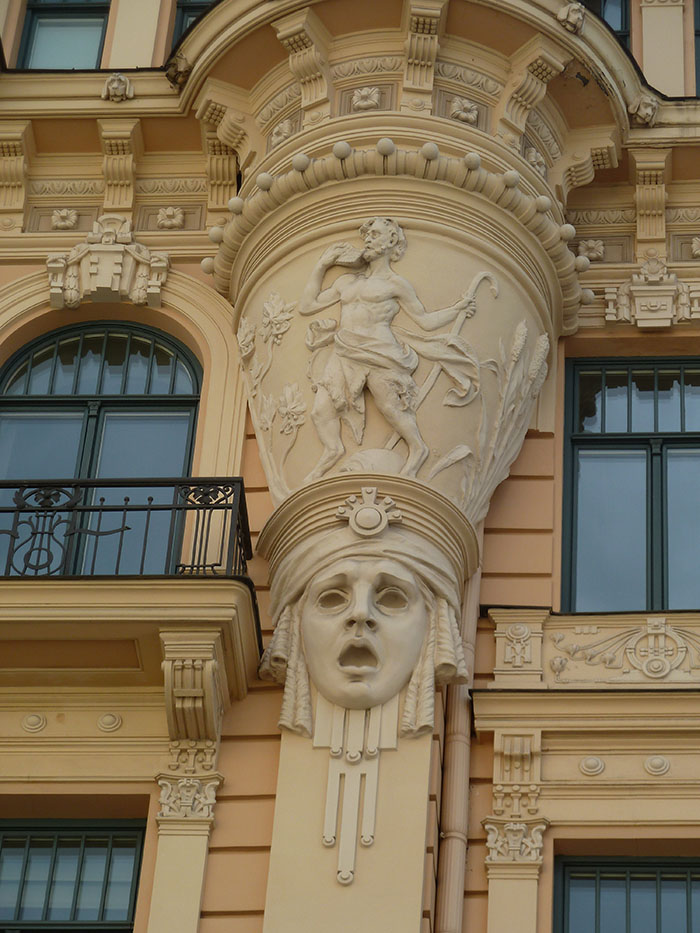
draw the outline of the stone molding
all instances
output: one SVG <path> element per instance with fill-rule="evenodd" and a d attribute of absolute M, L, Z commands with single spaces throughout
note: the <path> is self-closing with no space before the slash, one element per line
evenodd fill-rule
<path fill-rule="evenodd" d="M 49 254 L 47 261 L 51 308 L 76 308 L 85 300 L 111 302 L 129 301 L 137 305 L 160 306 L 161 288 L 167 279 L 169 260 L 167 254 L 153 252 L 134 240 L 130 220 L 118 214 L 103 214 L 94 224 L 85 241 L 76 245 L 70 252 Z"/>
<path fill-rule="evenodd" d="M 217 258 L 214 262 L 204 261 L 206 269 L 213 273 L 215 286 L 219 292 L 232 298 L 230 277 L 235 258 L 249 234 L 269 214 L 294 197 L 329 182 L 348 181 L 376 175 L 417 177 L 423 181 L 429 163 L 431 175 L 456 188 L 481 194 L 515 216 L 542 244 L 556 268 L 562 288 L 564 313 L 563 330 L 568 333 L 576 329 L 576 318 L 581 299 L 573 258 L 565 243 L 575 234 L 574 228 L 558 226 L 548 215 L 553 205 L 547 197 L 533 198 L 517 190 L 520 179 L 516 172 L 507 175 L 490 172 L 482 167 L 479 154 L 469 153 L 462 159 L 442 155 L 436 147 L 430 148 L 428 159 L 422 149 L 400 149 L 390 141 L 391 155 L 385 156 L 375 148 L 353 150 L 349 144 L 336 144 L 332 154 L 312 160 L 300 152 L 294 159 L 292 169 L 277 176 L 262 171 L 257 177 L 257 188 L 246 198 L 234 198 L 230 205 L 235 218 L 224 227 Z"/>

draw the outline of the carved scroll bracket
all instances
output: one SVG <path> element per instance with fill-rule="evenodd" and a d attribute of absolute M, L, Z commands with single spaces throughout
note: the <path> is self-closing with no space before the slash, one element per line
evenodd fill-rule
<path fill-rule="evenodd" d="M 172 741 L 218 742 L 221 732 L 221 723 L 224 712 L 230 705 L 230 699 L 221 632 L 214 630 L 180 631 L 167 630 L 160 633 L 164 660 L 162 664 L 164 676 L 166 712 L 170 737 Z"/>
<path fill-rule="evenodd" d="M 432 112 L 432 98 L 435 64 L 439 49 L 439 38 L 447 4 L 446 0 L 412 0 L 408 12 L 409 19 L 406 46 L 406 58 L 401 109 L 408 112 L 421 111 L 427 113 Z"/>
<path fill-rule="evenodd" d="M 130 211 L 133 207 L 136 164 L 143 151 L 143 141 L 141 125 L 139 119 L 111 119 L 98 121 L 103 156 L 103 163 L 102 167 L 105 183 L 104 200 L 103 204 L 105 211 Z"/>
<path fill-rule="evenodd" d="M 316 124 L 330 117 L 331 108 L 332 80 L 327 58 L 327 50 L 330 44 L 330 36 L 324 25 L 312 10 L 308 7 L 276 21 L 272 24 L 279 40 L 289 54 L 289 68 L 301 86 L 301 98 L 302 120 L 304 127 Z"/>
<path fill-rule="evenodd" d="M 571 190 L 588 184 L 593 181 L 596 171 L 617 167 L 621 143 L 617 130 L 592 131 L 588 130 L 575 130 L 567 135 L 567 147 L 555 164 L 549 176 L 550 181 L 560 199 L 565 203 Z"/>
<path fill-rule="evenodd" d="M 638 260 L 642 259 L 649 248 L 655 249 L 660 257 L 665 259 L 667 254 L 666 238 L 665 210 L 667 198 L 666 186 L 671 181 L 671 149 L 632 149 L 630 151 L 631 179 L 636 186 L 635 198 L 637 211 L 636 251 Z"/>
<path fill-rule="evenodd" d="M 497 730 L 494 736 L 493 811 L 496 816 L 513 820 L 529 819 L 538 813 L 541 778 L 541 730 L 511 732 Z"/>
<path fill-rule="evenodd" d="M 34 141 L 31 121 L 4 122 L 0 122 L 0 233 L 4 233 L 21 230 L 23 225 L 25 200 L 27 191 L 27 181 L 28 165 L 34 153 Z"/>
<path fill-rule="evenodd" d="M 138 305 L 160 306 L 161 288 L 167 277 L 169 259 L 166 253 L 155 253 L 135 241 L 131 229 L 131 222 L 123 216 L 116 214 L 104 214 L 93 224 L 93 229 L 84 242 L 77 244 L 69 253 L 48 255 L 47 261 L 51 306 L 56 309 L 77 307 L 84 300 L 109 302 L 130 301 Z"/>
<path fill-rule="evenodd" d="M 210 78 L 196 101 L 196 118 L 201 121 L 203 127 L 205 146 L 209 158 L 226 155 L 228 150 L 234 150 L 237 156 L 239 169 L 243 172 L 264 153 L 264 140 L 253 117 L 247 110 L 247 104 L 243 97 L 233 93 L 228 85 Z M 216 202 L 214 209 L 225 209 L 229 197 L 235 194 L 235 190 L 230 192 L 228 190 L 219 192 L 212 189 L 210 200 Z M 217 184 L 216 176 L 221 174 L 221 165 L 214 170 L 214 163 L 209 163 L 211 184 Z M 217 153 L 218 148 L 214 143 L 214 137 L 224 149 Z M 233 178 L 227 183 L 235 185 L 235 163 L 233 169 Z"/>
<path fill-rule="evenodd" d="M 502 138 L 512 149 L 519 149 L 521 138 L 530 112 L 545 96 L 548 82 L 563 70 L 570 58 L 566 56 L 558 46 L 541 36 L 536 36 L 519 49 L 511 63 L 511 77 L 507 83 L 495 114 L 496 135 Z"/>

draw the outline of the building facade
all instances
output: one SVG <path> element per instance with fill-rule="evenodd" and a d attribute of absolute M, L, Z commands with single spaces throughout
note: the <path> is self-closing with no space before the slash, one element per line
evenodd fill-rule
<path fill-rule="evenodd" d="M 700 513 L 700 106 L 695 95 L 700 9 L 688 1 L 434 0 L 218 0 L 0 0 L 0 626 L 0 932 L 164 933 L 692 933 L 700 929 L 700 728 L 700 587 L 696 565 Z"/>

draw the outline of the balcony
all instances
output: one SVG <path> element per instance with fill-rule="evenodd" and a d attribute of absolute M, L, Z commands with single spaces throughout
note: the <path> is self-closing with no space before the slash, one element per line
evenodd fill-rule
<path fill-rule="evenodd" d="M 252 554 L 242 479 L 198 477 L 167 479 L 140 478 L 1 481 L 0 486 L 0 687 L 44 686 L 149 688 L 163 684 L 162 658 L 172 640 L 194 644 L 203 639 L 214 651 L 231 699 L 243 697 L 255 674 L 261 646 L 257 604 L 246 563 Z"/>

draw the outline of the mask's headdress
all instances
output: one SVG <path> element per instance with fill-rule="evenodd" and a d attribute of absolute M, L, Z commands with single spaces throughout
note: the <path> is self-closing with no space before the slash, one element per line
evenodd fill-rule
<path fill-rule="evenodd" d="M 300 633 L 300 604 L 312 577 L 340 559 L 352 557 L 390 558 L 404 565 L 417 579 L 428 609 L 429 623 L 420 657 L 405 691 L 401 729 L 402 735 L 418 734 L 434 727 L 434 684 L 468 681 L 458 621 L 464 584 L 476 565 L 476 540 L 472 528 L 455 506 L 417 481 L 392 476 L 336 476 L 300 490 L 283 503 L 263 529 L 258 550 L 270 560 L 271 612 L 276 629 L 260 664 L 260 677 L 286 685 L 279 726 L 310 736 L 312 729 L 312 708 L 307 667 Z"/>

